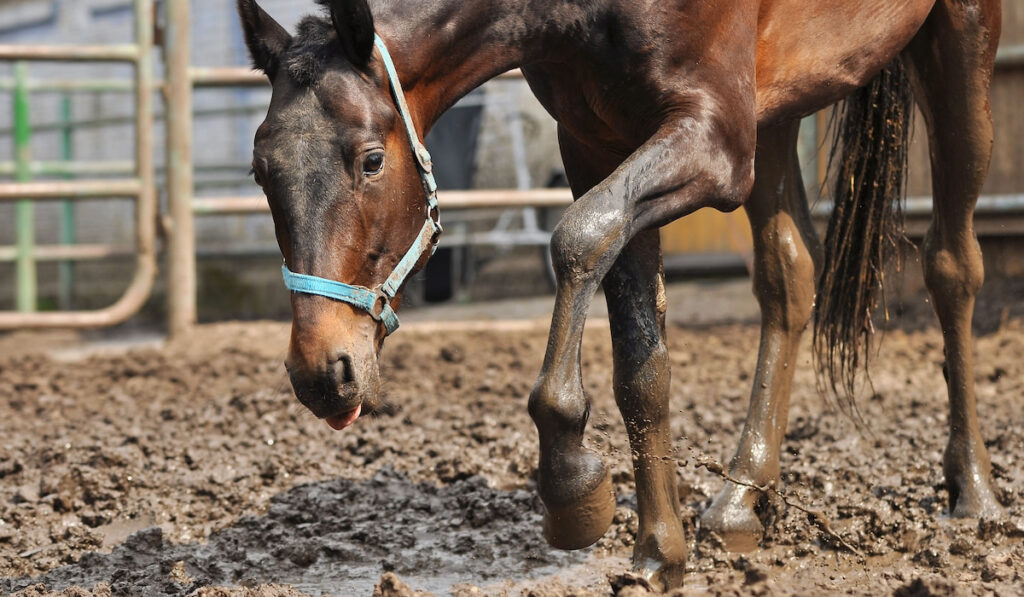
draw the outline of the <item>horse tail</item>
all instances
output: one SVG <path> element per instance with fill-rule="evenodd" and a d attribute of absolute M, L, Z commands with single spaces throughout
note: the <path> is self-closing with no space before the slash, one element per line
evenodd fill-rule
<path fill-rule="evenodd" d="M 834 204 L 824 245 L 824 262 L 818 283 L 813 344 L 820 382 L 835 397 L 840 408 L 858 420 L 854 397 L 855 377 L 861 368 L 867 369 L 873 330 L 872 316 L 883 290 L 884 268 L 903 238 L 903 203 L 913 97 L 904 66 L 898 57 L 872 80 L 837 106 L 831 125 L 835 132 L 829 162 L 829 170 L 835 179 Z"/>

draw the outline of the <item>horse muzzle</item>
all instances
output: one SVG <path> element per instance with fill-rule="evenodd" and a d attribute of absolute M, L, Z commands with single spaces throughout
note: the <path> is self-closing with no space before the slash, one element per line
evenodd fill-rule
<path fill-rule="evenodd" d="M 327 421 L 330 426 L 338 430 L 348 427 L 364 412 L 372 411 L 378 401 L 379 377 L 375 361 L 371 363 L 359 363 L 347 354 L 339 354 L 326 361 L 323 366 L 311 367 L 290 356 L 286 366 L 293 389 L 298 400 L 316 416 Z"/>
<path fill-rule="evenodd" d="M 379 402 L 380 383 L 375 336 L 378 324 L 364 313 L 354 311 L 348 306 L 317 297 L 305 297 L 295 296 L 293 302 L 293 325 L 287 360 L 285 364 L 296 398 L 317 417 L 325 420 L 335 429 L 342 429 L 354 423 L 360 414 L 374 410 Z"/>

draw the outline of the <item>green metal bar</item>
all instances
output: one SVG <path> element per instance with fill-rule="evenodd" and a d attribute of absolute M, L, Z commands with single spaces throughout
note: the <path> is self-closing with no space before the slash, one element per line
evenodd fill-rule
<path fill-rule="evenodd" d="M 32 312 L 36 310 L 37 300 L 35 262 L 32 255 L 34 242 L 34 217 L 32 201 L 23 200 L 16 203 L 15 210 L 17 258 L 16 265 L 16 304 L 19 312 Z M 31 130 L 29 104 L 29 94 L 26 83 L 28 66 L 21 61 L 14 65 L 15 85 L 13 102 L 15 129 L 14 139 L 15 147 L 15 180 L 19 182 L 31 181 Z"/>
<path fill-rule="evenodd" d="M 64 94 L 61 101 L 60 118 L 63 128 L 61 136 L 61 157 L 64 162 L 71 162 L 73 158 L 73 129 L 70 124 L 72 119 L 72 103 L 70 94 Z M 62 310 L 72 310 L 73 292 L 75 280 L 75 263 L 69 260 L 60 262 L 58 269 L 59 291 L 59 305 Z M 74 245 L 76 241 L 75 218 L 75 206 L 73 201 L 62 201 L 61 206 L 60 245 Z M 72 175 L 65 175 L 65 179 L 72 179 Z"/>

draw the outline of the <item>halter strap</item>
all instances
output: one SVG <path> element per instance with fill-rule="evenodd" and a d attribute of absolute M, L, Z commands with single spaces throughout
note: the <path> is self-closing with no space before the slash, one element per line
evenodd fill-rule
<path fill-rule="evenodd" d="M 432 172 L 431 156 L 419 138 L 393 61 L 383 40 L 375 33 L 375 44 L 383 59 L 393 100 L 402 119 L 411 145 L 426 196 L 426 220 L 416 239 L 385 281 L 372 289 L 361 286 L 343 283 L 311 275 L 292 273 L 286 265 L 281 267 L 285 286 L 293 292 L 322 296 L 350 304 L 369 313 L 372 318 L 384 324 L 387 336 L 399 328 L 399 320 L 390 303 L 411 274 L 413 269 L 425 253 L 434 254 L 441 231 L 437 198 L 437 184 Z"/>

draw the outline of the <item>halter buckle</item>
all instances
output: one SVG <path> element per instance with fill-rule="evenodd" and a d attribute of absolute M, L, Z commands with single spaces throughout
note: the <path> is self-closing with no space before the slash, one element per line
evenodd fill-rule
<path fill-rule="evenodd" d="M 421 142 L 417 141 L 415 149 L 415 155 L 424 173 L 428 174 L 432 173 L 432 158 L 429 152 Z"/>

